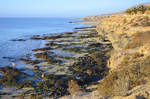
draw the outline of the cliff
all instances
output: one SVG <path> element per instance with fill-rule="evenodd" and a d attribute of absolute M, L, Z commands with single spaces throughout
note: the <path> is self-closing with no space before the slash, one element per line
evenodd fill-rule
<path fill-rule="evenodd" d="M 99 37 L 97 41 L 102 44 L 111 44 L 113 48 L 106 54 L 103 56 L 108 56 L 110 57 L 104 61 L 106 61 L 106 65 L 109 70 L 108 71 L 104 77 L 98 81 L 98 84 L 90 86 L 96 89 L 92 92 L 88 93 L 83 93 L 76 95 L 68 97 L 62 98 L 63 99 L 117 99 L 150 99 L 150 14 L 148 13 L 150 10 L 147 10 L 143 6 L 137 6 L 136 10 L 138 11 L 134 12 L 134 9 L 128 9 L 132 11 L 131 13 L 121 13 L 108 15 L 100 16 L 92 16 L 86 17 L 85 16 L 84 21 L 94 22 L 93 21 L 99 22 L 99 23 L 96 27 L 97 32 Z M 101 52 L 100 51 L 99 53 L 95 55 L 101 54 Z M 142 7 L 142 12 L 141 10 Z"/>
<path fill-rule="evenodd" d="M 113 47 L 113 51 L 111 52 L 111 56 L 109 60 L 108 61 L 108 66 L 110 70 L 108 75 L 102 80 L 100 82 L 98 90 L 100 95 L 104 96 L 105 97 L 109 96 L 116 97 L 113 99 L 145 99 L 150 98 L 149 93 L 150 95 L 150 87 L 149 83 L 150 73 L 150 25 L 150 15 L 146 14 L 126 15 L 128 14 L 118 14 L 114 15 L 110 15 L 106 17 L 102 18 L 101 17 L 100 23 L 97 27 L 97 30 L 99 34 L 100 35 L 105 39 L 103 40 L 107 40 L 111 42 Z M 137 97 L 141 97 L 142 98 L 137 98 Z"/>

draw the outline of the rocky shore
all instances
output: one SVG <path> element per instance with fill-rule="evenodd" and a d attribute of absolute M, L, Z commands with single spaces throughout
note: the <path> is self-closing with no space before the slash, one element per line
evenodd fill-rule
<path fill-rule="evenodd" d="M 42 40 L 46 42 L 43 48 L 37 48 L 32 50 L 33 54 L 31 55 L 27 55 L 19 60 L 29 65 L 29 69 L 35 74 L 33 75 L 29 75 L 24 72 L 24 70 L 18 69 L 9 66 L 7 67 L 0 68 L 1 74 L 2 72 L 0 83 L 4 88 L 2 89 L 9 88 L 15 88 L 14 92 L 9 91 L 1 90 L 1 98 L 7 97 L 21 99 L 35 99 L 33 98 L 40 99 L 45 99 L 50 98 L 55 99 L 64 96 L 81 92 L 90 92 L 94 89 L 87 89 L 87 87 L 101 79 L 107 74 L 108 70 L 106 66 L 106 61 L 109 57 L 109 53 L 112 48 L 111 44 L 107 42 L 98 42 L 102 39 L 96 30 L 96 26 L 91 26 L 87 27 L 77 27 L 74 32 L 67 32 L 59 34 L 49 35 L 35 35 L 30 38 L 30 40 Z"/>
<path fill-rule="evenodd" d="M 130 15 L 126 13 L 120 14 L 115 14 L 104 16 L 96 19 L 94 20 L 98 20 L 99 24 L 94 26 L 84 27 L 77 27 L 74 32 L 68 32 L 52 35 L 35 35 L 30 38 L 30 40 L 40 40 L 45 41 L 44 47 L 38 48 L 32 50 L 32 55 L 26 55 L 26 57 L 19 59 L 25 63 L 30 65 L 28 69 L 32 71 L 34 75 L 30 75 L 26 73 L 21 69 L 17 69 L 14 67 L 6 67 L 0 68 L 1 77 L 0 84 L 5 88 L 16 88 L 18 92 L 14 94 L 7 91 L 2 91 L 0 92 L 2 99 L 3 99 L 3 96 L 8 96 L 12 98 L 23 99 L 85 99 L 150 99 L 150 85 L 149 87 L 150 79 L 150 52 L 149 54 L 150 46 L 150 15 L 146 13 L 141 13 Z M 86 20 L 93 22 L 95 17 L 87 17 Z"/>
<path fill-rule="evenodd" d="M 98 85 L 92 85 L 87 88 L 94 88 L 95 90 L 91 92 L 87 93 L 84 92 L 68 96 L 66 96 L 60 99 L 150 99 L 150 88 L 149 84 L 150 80 L 149 81 L 150 75 L 149 76 L 150 70 L 150 60 L 149 47 L 150 41 L 149 43 L 150 29 L 150 14 L 145 9 L 145 13 L 141 13 L 139 9 L 139 13 L 137 10 L 136 14 L 126 14 L 128 13 L 116 14 L 108 15 L 103 17 L 98 21 L 101 22 L 97 25 L 96 29 L 101 40 L 97 41 L 99 42 L 106 41 L 110 43 L 112 47 L 111 51 L 109 52 L 109 56 L 108 60 L 106 57 L 107 62 L 105 63 L 108 70 L 108 71 L 104 77 L 98 81 Z M 86 16 L 87 20 L 92 20 L 90 19 L 94 17 L 87 17 Z M 144 7 L 142 6 L 137 6 L 137 8 Z M 104 55 L 108 55 L 108 54 L 104 54 Z"/>

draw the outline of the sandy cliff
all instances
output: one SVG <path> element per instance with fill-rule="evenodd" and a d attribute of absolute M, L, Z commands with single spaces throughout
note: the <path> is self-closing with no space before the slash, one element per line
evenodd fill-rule
<path fill-rule="evenodd" d="M 109 69 L 108 75 L 98 82 L 99 84 L 95 86 L 96 90 L 90 93 L 81 93 L 81 94 L 63 98 L 64 99 L 150 99 L 150 15 L 146 11 L 145 14 L 138 13 L 133 15 L 125 14 L 126 13 L 118 14 L 114 14 L 102 16 L 85 17 L 84 20 L 87 21 L 95 21 L 99 22 L 99 23 L 96 28 L 100 38 L 99 41 L 101 43 L 106 43 L 112 44 L 113 48 L 109 53 L 110 58 L 107 61 L 107 66 Z"/>
<path fill-rule="evenodd" d="M 149 94 L 150 94 L 149 84 L 150 72 L 150 15 L 146 14 L 129 15 L 125 14 L 115 14 L 117 15 L 112 15 L 105 17 L 100 20 L 101 23 L 97 26 L 97 30 L 99 33 L 99 35 L 103 36 L 104 40 L 109 40 L 112 44 L 114 49 L 111 53 L 111 56 L 108 62 L 108 66 L 110 70 L 109 74 L 101 81 L 100 80 L 99 90 L 99 94 L 105 96 L 119 96 L 121 97 L 116 97 L 113 99 L 123 99 L 123 97 L 129 99 L 145 99 L 150 98 Z"/>

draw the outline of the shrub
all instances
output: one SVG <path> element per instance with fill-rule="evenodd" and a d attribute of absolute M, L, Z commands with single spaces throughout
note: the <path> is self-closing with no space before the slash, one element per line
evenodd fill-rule
<path fill-rule="evenodd" d="M 125 12 L 128 14 L 137 14 L 138 11 L 142 12 L 142 14 L 144 14 L 146 10 L 150 9 L 150 8 L 143 6 L 145 5 L 141 5 L 136 7 L 130 8 L 128 8 Z"/>
<path fill-rule="evenodd" d="M 143 5 L 141 5 L 137 7 L 137 10 L 143 13 L 144 14 L 146 10 L 146 7 Z"/>
<path fill-rule="evenodd" d="M 131 9 L 134 14 L 137 14 L 137 10 L 138 12 L 137 7 L 134 7 Z"/>
<path fill-rule="evenodd" d="M 137 14 L 137 7 L 132 7 L 134 8 L 130 8 L 126 10 L 126 13 L 129 14 Z"/>
<path fill-rule="evenodd" d="M 145 84 L 147 80 L 145 79 L 150 77 L 150 57 L 145 58 L 147 59 L 142 60 L 138 61 L 140 60 L 135 59 L 131 61 L 127 61 L 129 62 L 127 64 L 125 59 L 126 62 L 122 62 L 126 64 L 123 64 L 122 68 L 116 71 L 114 71 L 108 74 L 108 76 L 103 79 L 104 80 L 100 82 L 98 90 L 99 90 L 100 95 L 107 96 L 122 96 L 126 95 L 127 92 L 135 87 L 142 84 Z"/>
<path fill-rule="evenodd" d="M 131 9 L 127 9 L 126 12 L 127 14 L 131 14 L 132 12 L 132 10 Z"/>

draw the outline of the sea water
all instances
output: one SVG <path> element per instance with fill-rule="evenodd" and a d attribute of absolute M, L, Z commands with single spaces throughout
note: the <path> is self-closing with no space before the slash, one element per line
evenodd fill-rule
<path fill-rule="evenodd" d="M 21 58 L 28 54 L 32 53 L 32 49 L 37 48 L 38 48 L 44 45 L 44 42 L 40 40 L 29 40 L 30 37 L 34 35 L 54 34 L 56 33 L 69 32 L 73 31 L 75 27 L 80 27 L 85 26 L 84 24 L 70 23 L 68 22 L 77 21 L 81 21 L 81 19 L 63 18 L 0 18 L 0 67 L 5 66 L 10 66 L 12 61 L 16 63 L 17 64 L 17 68 L 21 68 L 25 66 L 20 60 L 20 58 Z M 14 39 L 23 39 L 26 41 L 11 41 Z M 4 57 L 6 58 L 3 58 Z"/>

